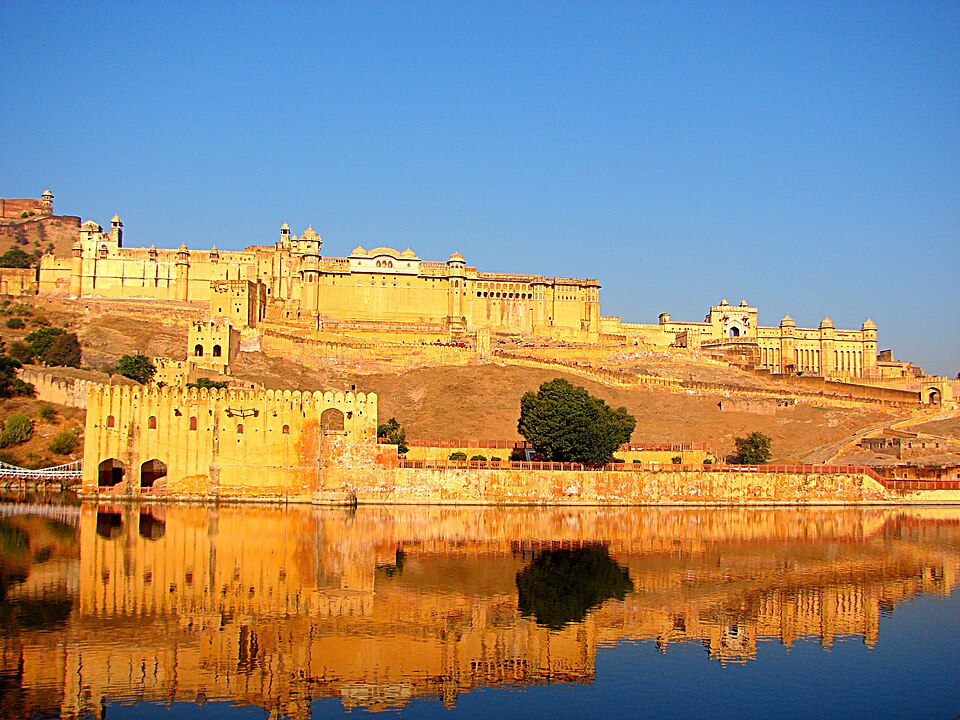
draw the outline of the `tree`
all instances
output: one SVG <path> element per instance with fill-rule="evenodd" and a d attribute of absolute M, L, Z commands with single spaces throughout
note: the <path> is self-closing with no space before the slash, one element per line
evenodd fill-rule
<path fill-rule="evenodd" d="M 134 380 L 142 384 L 149 382 L 156 372 L 156 368 L 147 356 L 139 354 L 135 355 L 126 355 L 119 358 L 116 367 L 116 372 L 123 376 Z"/>
<path fill-rule="evenodd" d="M 226 389 L 229 384 L 227 381 L 218 381 L 205 377 L 199 377 L 196 382 L 186 384 L 186 388 L 211 389 Z"/>
<path fill-rule="evenodd" d="M 756 431 L 745 437 L 735 438 L 736 452 L 729 460 L 735 464 L 763 464 L 769 462 L 771 455 L 770 447 L 772 439 L 759 431 Z"/>
<path fill-rule="evenodd" d="M 74 429 L 66 429 L 58 433 L 52 437 L 47 446 L 50 451 L 58 455 L 69 455 L 77 449 L 79 442 L 78 430 Z"/>
<path fill-rule="evenodd" d="M 47 327 L 42 327 L 32 332 L 25 336 L 24 341 L 30 345 L 32 359 L 42 361 L 58 337 L 67 333 L 63 328 Z"/>
<path fill-rule="evenodd" d="M 461 451 L 455 451 L 449 455 L 449 460 L 458 462 L 467 460 L 467 456 L 465 452 Z"/>
<path fill-rule="evenodd" d="M 28 268 L 34 263 L 35 258 L 19 248 L 14 248 L 0 255 L 0 267 L 9 268 Z"/>
<path fill-rule="evenodd" d="M 8 398 L 16 396 L 34 397 L 35 393 L 35 389 L 33 385 L 25 382 L 18 378 L 15 371 L 21 367 L 21 363 L 17 360 L 6 355 L 0 355 L 0 398 Z"/>
<path fill-rule="evenodd" d="M 386 443 L 397 445 L 398 449 L 398 454 L 405 455 L 409 449 L 406 442 L 405 430 L 393 416 L 387 422 L 379 425 L 377 429 L 377 437 Z"/>
<path fill-rule="evenodd" d="M 55 337 L 51 345 L 42 358 L 45 364 L 52 366 L 72 367 L 76 368 L 80 366 L 82 355 L 80 344 L 76 333 L 64 333 Z"/>
<path fill-rule="evenodd" d="M 628 442 L 636 425 L 636 419 L 623 407 L 612 409 L 602 400 L 592 396 L 582 387 L 572 385 L 564 379 L 558 378 L 541 385 L 537 393 L 528 392 L 522 397 L 518 431 L 534 448 L 536 452 L 555 462 L 577 462 L 589 465 L 600 465 L 611 461 L 614 451 L 622 444 Z"/>

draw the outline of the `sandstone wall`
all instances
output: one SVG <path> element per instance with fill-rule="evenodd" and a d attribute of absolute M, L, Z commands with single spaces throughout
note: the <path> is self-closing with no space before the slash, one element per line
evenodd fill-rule
<path fill-rule="evenodd" d="M 81 379 L 57 377 L 47 372 L 25 368 L 18 371 L 18 376 L 25 382 L 33 384 L 36 390 L 36 399 L 75 408 L 86 408 L 88 391 L 93 386 L 100 387 L 100 383 Z"/>

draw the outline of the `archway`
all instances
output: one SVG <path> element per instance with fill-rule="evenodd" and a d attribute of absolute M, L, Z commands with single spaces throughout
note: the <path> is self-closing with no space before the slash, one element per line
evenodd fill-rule
<path fill-rule="evenodd" d="M 335 408 L 329 408 L 321 413 L 321 429 L 325 432 L 342 432 L 344 429 L 344 416 L 343 412 Z"/>
<path fill-rule="evenodd" d="M 935 405 L 941 403 L 941 394 L 938 388 L 928 388 L 926 391 L 926 397 L 928 404 Z"/>
<path fill-rule="evenodd" d="M 120 461 L 114 458 L 110 458 L 100 463 L 98 467 L 98 487 L 112 487 L 122 482 L 125 474 L 125 465 Z"/>
<path fill-rule="evenodd" d="M 737 338 L 741 336 L 741 331 L 739 327 L 735 326 L 731 326 L 728 331 L 728 338 Z"/>
<path fill-rule="evenodd" d="M 98 511 L 96 518 L 96 529 L 97 535 L 109 540 L 120 536 L 122 532 L 122 517 L 120 513 L 114 512 Z"/>
<path fill-rule="evenodd" d="M 157 480 L 167 475 L 167 465 L 158 459 L 152 459 L 145 462 L 141 465 L 140 480 L 141 487 L 146 488 L 151 488 Z"/>
<path fill-rule="evenodd" d="M 165 522 L 154 516 L 151 512 L 141 511 L 139 522 L 138 532 L 140 536 L 148 540 L 156 540 L 163 537 L 165 533 Z"/>

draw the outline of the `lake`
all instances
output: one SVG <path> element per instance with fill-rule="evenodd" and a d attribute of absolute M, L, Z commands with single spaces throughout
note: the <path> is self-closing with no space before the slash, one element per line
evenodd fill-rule
<path fill-rule="evenodd" d="M 960 508 L 585 508 L 361 507 L 353 510 L 237 505 L 52 505 L 5 503 L 0 505 L 0 713 L 3 718 L 327 718 L 367 712 L 411 718 L 695 718 L 955 718 L 960 711 Z"/>

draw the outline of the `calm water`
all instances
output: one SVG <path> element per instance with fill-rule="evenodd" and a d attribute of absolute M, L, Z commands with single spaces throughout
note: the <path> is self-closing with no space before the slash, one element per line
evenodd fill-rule
<path fill-rule="evenodd" d="M 63 508 L 0 504 L 0 718 L 325 718 L 373 711 L 405 717 L 563 718 L 568 717 L 956 718 L 960 712 L 960 508 L 763 510 L 362 508 L 354 512 L 305 508 L 108 506 Z"/>

